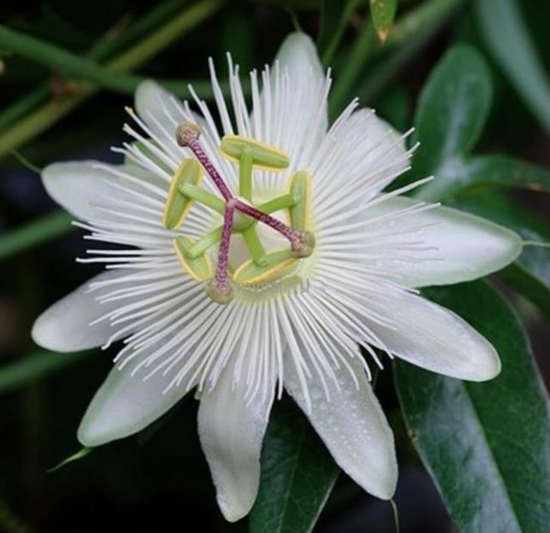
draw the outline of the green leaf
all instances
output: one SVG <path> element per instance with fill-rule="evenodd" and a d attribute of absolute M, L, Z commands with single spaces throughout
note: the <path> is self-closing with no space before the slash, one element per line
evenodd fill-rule
<path fill-rule="evenodd" d="M 403 363 L 396 364 L 396 383 L 408 431 L 421 458 L 435 480 L 453 520 L 461 533 L 547 533 L 550 522 L 550 411 L 548 398 L 536 369 L 526 335 L 516 316 L 495 290 L 482 281 L 426 291 L 431 298 L 461 315 L 493 343 L 502 358 L 503 370 L 499 377 L 488 383 L 466 383 L 430 373 Z"/>
<path fill-rule="evenodd" d="M 373 22 L 376 31 L 379 38 L 382 42 L 385 42 L 391 30 L 397 9 L 398 0 L 370 0 L 370 9 Z"/>
<path fill-rule="evenodd" d="M 427 201 L 449 200 L 465 192 L 475 189 L 500 187 L 521 188 L 539 191 L 550 192 L 550 172 L 530 163 L 511 157 L 497 154 L 468 157 L 458 156 L 446 160 L 440 168 L 435 180 L 422 187 L 415 196 L 420 199 Z"/>
<path fill-rule="evenodd" d="M 339 470 L 332 458 L 303 415 L 291 401 L 287 400 L 276 406 L 265 439 L 262 454 L 262 471 L 260 488 L 257 500 L 250 516 L 250 533 L 307 533 L 311 532 L 325 504 L 337 478 Z"/>
<path fill-rule="evenodd" d="M 438 176 L 445 166 L 453 165 L 456 157 L 470 152 L 478 140 L 486 121 L 492 98 L 492 87 L 488 70 L 482 58 L 474 48 L 466 45 L 457 45 L 448 52 L 438 64 L 430 76 L 421 94 L 415 120 L 416 133 L 421 145 L 413 160 L 413 172 L 415 177 L 424 177 L 431 174 Z"/>
<path fill-rule="evenodd" d="M 475 4 L 478 21 L 484 38 L 489 49 L 500 66 L 532 112 L 537 120 L 550 132 L 550 81 L 540 57 L 530 37 L 529 30 L 526 26 L 518 3 L 514 0 L 476 0 Z"/>

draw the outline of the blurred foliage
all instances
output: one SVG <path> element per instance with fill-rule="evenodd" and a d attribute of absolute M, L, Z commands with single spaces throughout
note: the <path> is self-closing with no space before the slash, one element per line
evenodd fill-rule
<path fill-rule="evenodd" d="M 74 433 L 89 400 L 110 367 L 111 353 L 61 355 L 38 352 L 29 339 L 30 324 L 42 309 L 95 273 L 93 267 L 74 264 L 74 257 L 84 255 L 85 245 L 69 224 L 70 217 L 53 209 L 36 175 L 10 154 L 17 148 L 38 168 L 52 161 L 93 157 L 113 161 L 109 146 L 121 141 L 120 127 L 135 84 L 144 77 L 156 77 L 185 97 L 189 79 L 204 98 L 209 98 L 207 59 L 212 55 L 224 74 L 226 52 L 230 50 L 244 71 L 268 63 L 287 33 L 293 30 L 293 17 L 316 39 L 324 65 L 333 67 L 334 88 L 330 104 L 333 117 L 356 95 L 403 131 L 414 124 L 422 144 L 407 180 L 435 173 L 439 179 L 420 191 L 420 198 L 445 201 L 515 229 L 532 244 L 497 280 L 514 300 L 519 292 L 550 319 L 550 223 L 548 219 L 550 168 L 548 129 L 550 49 L 550 4 L 534 0 L 399 0 L 393 25 L 390 14 L 393 2 L 361 0 L 192 0 L 83 2 L 18 0 L 0 4 L 0 157 L 0 271 L 0 418 L 3 422 L 0 443 L 0 531 L 73 532 L 246 532 L 249 523 L 226 524 L 216 506 L 214 491 L 196 433 L 196 401 L 185 402 L 146 433 L 105 447 L 50 474 L 47 470 L 79 450 Z M 461 532 L 505 530 L 473 525 L 463 506 L 482 516 L 517 516 L 517 524 L 508 531 L 542 531 L 550 521 L 547 506 L 505 501 L 504 492 L 547 494 L 548 397 L 539 382 L 521 324 L 501 296 L 483 282 L 427 293 L 462 314 L 490 338 L 500 327 L 503 360 L 513 370 L 487 386 L 466 386 L 399 365 L 397 378 L 411 436 Z M 251 518 L 252 531 L 262 531 L 274 519 L 276 531 L 310 532 L 338 476 L 336 468 L 303 417 L 284 402 L 278 407 L 266 439 L 260 500 Z M 340 531 L 339 522 L 361 505 L 377 510 L 377 503 L 340 479 L 315 531 Z M 499 488 L 474 496 L 488 476 L 476 461 L 496 457 L 496 468 L 518 456 L 527 462 L 524 472 L 504 471 Z M 376 387 L 390 419 L 402 424 L 394 390 L 385 376 Z M 437 455 L 463 445 L 474 447 L 469 461 L 444 469 Z M 416 466 L 405 431 L 397 433 L 403 477 Z M 402 520 L 402 533 L 441 531 L 448 526 L 425 519 L 418 530 L 412 520 Z M 394 530 L 388 503 L 371 529 L 379 533 Z M 434 402 L 444 422 L 439 428 L 426 422 Z M 502 438 L 491 424 L 503 419 L 512 438 Z M 450 476 L 464 482 L 459 495 L 449 481 Z M 454 438 L 466 427 L 472 431 L 470 440 Z M 398 492 L 398 501 L 415 497 L 413 492 Z M 535 431 L 529 445 L 515 441 Z M 384 43 L 375 35 L 392 26 Z M 476 425 L 471 411 L 480 412 L 484 423 Z M 384 9 L 372 18 L 370 8 Z M 529 404 L 519 413 L 521 398 Z M 301 448 L 314 451 L 300 457 Z M 534 415 L 521 421 L 523 411 Z M 485 393 L 495 402 L 483 402 Z"/>

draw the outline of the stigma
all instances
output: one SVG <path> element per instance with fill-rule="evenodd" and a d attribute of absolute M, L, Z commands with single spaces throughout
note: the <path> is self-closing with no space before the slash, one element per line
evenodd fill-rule
<path fill-rule="evenodd" d="M 228 135 L 222 138 L 220 146 L 221 155 L 238 167 L 238 191 L 233 192 L 222 175 L 207 155 L 200 141 L 201 129 L 194 123 L 182 123 L 176 128 L 175 137 L 179 146 L 186 148 L 195 156 L 183 159 L 171 180 L 162 219 L 165 228 L 184 232 L 186 219 L 195 202 L 222 215 L 223 224 L 195 239 L 184 234 L 174 239 L 174 247 L 181 266 L 196 281 L 205 283 L 205 293 L 218 304 L 227 304 L 235 297 L 235 285 L 244 284 L 248 287 L 268 283 L 278 282 L 291 276 L 295 277 L 300 262 L 313 254 L 317 242 L 310 226 L 311 178 L 306 170 L 295 171 L 289 178 L 286 193 L 260 203 L 254 201 L 254 172 L 258 170 L 279 173 L 291 166 L 288 155 L 281 149 L 244 136 Z M 244 241 L 249 257 L 230 271 L 229 258 L 232 238 L 239 233 Z M 260 226 L 265 226 L 283 236 L 288 244 L 285 248 L 274 250 L 266 249 Z M 201 188 L 204 173 L 213 182 L 220 196 Z M 288 224 L 272 215 L 281 211 L 286 212 Z M 217 246 L 216 267 L 212 267 L 212 250 Z"/>

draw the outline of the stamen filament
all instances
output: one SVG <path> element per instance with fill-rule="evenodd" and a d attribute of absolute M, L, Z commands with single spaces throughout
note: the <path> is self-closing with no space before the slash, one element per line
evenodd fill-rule
<path fill-rule="evenodd" d="M 266 252 L 260 240 L 254 227 L 250 227 L 242 231 L 243 237 L 249 250 L 253 260 L 256 265 L 260 266 L 264 266 L 266 263 Z"/>
<path fill-rule="evenodd" d="M 221 240 L 223 231 L 223 226 L 220 226 L 205 235 L 198 240 L 191 246 L 187 252 L 187 254 L 192 260 L 200 256 L 207 250 Z"/>
<path fill-rule="evenodd" d="M 225 202 L 219 198 L 204 190 L 192 184 L 185 184 L 178 189 L 182 194 L 198 202 L 223 215 L 225 211 Z"/>
<path fill-rule="evenodd" d="M 280 210 L 285 209 L 292 207 L 296 204 L 296 200 L 292 194 L 286 194 L 273 199 L 266 202 L 258 206 L 258 210 L 263 212 L 269 214 L 276 212 Z"/>

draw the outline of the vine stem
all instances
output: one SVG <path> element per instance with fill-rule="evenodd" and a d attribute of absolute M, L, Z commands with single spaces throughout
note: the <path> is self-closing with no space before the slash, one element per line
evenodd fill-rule
<path fill-rule="evenodd" d="M 146 63 L 152 58 L 183 35 L 198 25 L 214 13 L 224 4 L 225 0 L 200 0 L 202 1 L 190 7 L 159 28 L 146 38 L 129 49 L 107 64 L 107 68 L 115 72 L 124 72 L 133 70 Z M 81 82 L 76 93 L 59 101 L 49 102 L 4 132 L 0 139 L 0 158 L 28 141 L 44 131 L 100 90 L 99 86 L 86 82 Z"/>

